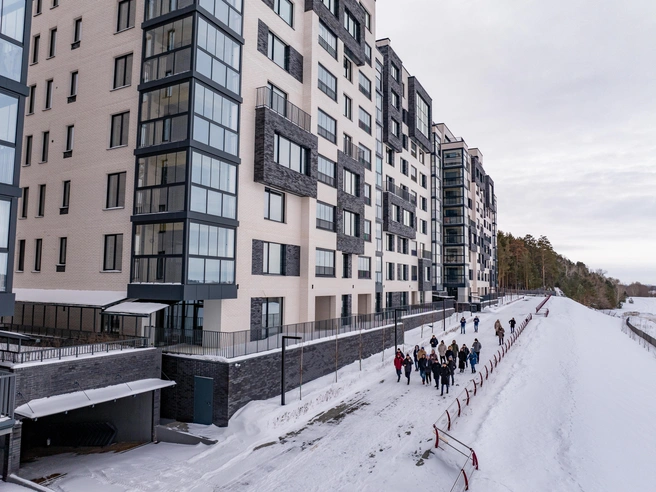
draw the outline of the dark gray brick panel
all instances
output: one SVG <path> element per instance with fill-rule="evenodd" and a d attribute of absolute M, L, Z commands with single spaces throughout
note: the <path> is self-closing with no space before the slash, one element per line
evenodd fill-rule
<path fill-rule="evenodd" d="M 300 276 L 300 246 L 292 245 L 285 245 L 285 276 Z M 252 242 L 252 275 L 264 275 L 263 268 L 263 259 L 264 241 L 254 239 Z"/>
<path fill-rule="evenodd" d="M 383 231 L 395 234 L 411 239 L 416 239 L 416 232 L 415 228 L 406 226 L 396 220 L 392 220 L 392 205 L 396 205 L 403 209 L 411 212 L 416 215 L 416 206 L 397 196 L 390 192 L 384 192 L 383 197 Z"/>
<path fill-rule="evenodd" d="M 303 56 L 290 45 L 288 48 L 288 71 L 291 75 L 302 83 L 303 81 Z M 258 30 L 257 47 L 258 51 L 268 57 L 268 40 L 269 28 L 260 18 L 258 21 Z M 271 3 L 271 8 L 273 2 L 264 1 L 268 4 Z"/>
<path fill-rule="evenodd" d="M 401 99 L 403 96 L 403 89 L 400 83 L 391 76 L 391 65 L 393 62 L 402 74 L 403 65 L 400 59 L 389 45 L 378 48 L 384 57 L 383 70 L 383 141 L 397 152 L 402 152 L 402 138 L 400 134 L 397 138 L 391 132 L 391 121 L 393 117 L 399 124 L 399 129 L 403 128 L 401 124 L 403 120 L 401 109 L 395 108 L 392 104 L 392 100 L 391 91 L 393 90 Z"/>
<path fill-rule="evenodd" d="M 281 116 L 266 108 L 256 108 L 255 152 L 254 167 L 254 181 L 274 187 L 300 196 L 316 198 L 317 194 L 318 152 L 318 137 L 302 129 Z M 278 164 L 274 160 L 274 137 L 276 133 L 304 147 L 309 150 L 310 158 L 308 165 L 310 174 L 304 175 Z"/>
<path fill-rule="evenodd" d="M 415 140 L 426 152 L 430 152 L 432 148 L 430 137 L 426 137 L 417 129 L 416 120 L 417 107 L 416 102 L 416 95 L 418 94 L 428 103 L 429 111 L 429 131 L 431 130 L 430 125 L 432 122 L 432 99 L 418 81 L 415 77 L 409 77 L 408 84 L 408 120 L 409 136 Z"/>
<path fill-rule="evenodd" d="M 337 215 L 336 220 L 337 246 L 337 250 L 347 253 L 360 255 L 364 253 L 364 228 L 365 208 L 364 193 L 365 175 L 364 166 L 357 161 L 349 157 L 341 151 L 338 151 L 337 174 Z M 343 211 L 345 210 L 358 214 L 360 215 L 359 233 L 359 237 L 348 236 L 343 233 Z M 343 191 L 343 170 L 346 169 L 360 176 L 359 197 L 351 195 Z"/>
<path fill-rule="evenodd" d="M 289 46 L 288 49 L 288 70 L 291 75 L 300 82 L 303 83 L 303 56 L 297 51 L 293 47 Z"/>
<path fill-rule="evenodd" d="M 430 279 L 424 279 L 424 271 L 426 267 L 432 268 L 432 264 L 431 260 L 420 258 L 418 260 L 418 273 L 419 291 L 428 291 L 432 290 L 432 284 Z M 431 271 L 431 275 L 435 274 Z"/>

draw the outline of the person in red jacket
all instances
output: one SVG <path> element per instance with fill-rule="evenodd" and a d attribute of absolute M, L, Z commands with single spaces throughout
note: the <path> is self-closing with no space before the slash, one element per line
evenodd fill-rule
<path fill-rule="evenodd" d="M 397 382 L 400 382 L 400 379 L 402 374 L 402 370 L 404 359 L 405 359 L 400 349 L 397 349 L 397 351 L 394 360 L 394 365 L 396 370 L 397 376 Z"/>

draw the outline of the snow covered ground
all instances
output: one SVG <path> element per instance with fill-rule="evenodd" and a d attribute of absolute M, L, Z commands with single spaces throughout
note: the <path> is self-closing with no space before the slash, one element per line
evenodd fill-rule
<path fill-rule="evenodd" d="M 632 325 L 640 329 L 651 336 L 656 337 L 656 297 L 632 297 L 633 303 L 624 302 L 621 309 L 612 310 L 613 312 L 631 319 Z"/>
<path fill-rule="evenodd" d="M 421 457 L 433 444 L 432 424 L 448 405 L 459 388 L 452 388 L 450 398 L 441 398 L 434 387 L 424 386 L 415 371 L 409 384 L 397 383 L 392 364 L 392 349 L 363 361 L 361 371 L 357 362 L 333 374 L 304 385 L 301 400 L 298 390 L 287 393 L 287 406 L 281 407 L 278 398 L 250 403 L 235 415 L 226 429 L 189 425 L 191 431 L 220 441 L 215 445 L 184 446 L 163 443 L 147 445 L 124 453 L 54 456 L 24 465 L 20 476 L 34 478 L 59 473 L 66 474 L 51 485 L 54 490 L 71 492 L 164 491 L 266 491 L 383 490 L 425 488 L 438 491 L 449 491 L 457 473 L 442 461 L 439 450 L 422 461 Z M 648 471 L 656 451 L 656 442 L 648 431 L 656 410 L 656 397 L 652 390 L 656 358 L 620 331 L 622 320 L 597 313 L 566 298 L 556 297 L 549 300 L 550 317 L 535 317 L 493 374 L 489 383 L 456 424 L 453 434 L 476 449 L 481 466 L 469 489 L 475 491 L 565 491 L 653 489 Z M 475 336 L 483 343 L 482 360 L 488 360 L 497 344 L 492 325 L 498 317 L 509 332 L 507 321 L 513 316 L 520 322 L 543 298 L 528 298 L 481 314 L 481 328 L 476 335 L 470 322 L 465 335 L 453 324 L 453 332 L 443 336 L 435 323 L 437 338 L 471 345 Z M 424 328 L 407 333 L 405 352 L 419 342 L 427 347 L 432 330 Z M 456 374 L 456 384 L 465 384 L 470 374 Z"/>

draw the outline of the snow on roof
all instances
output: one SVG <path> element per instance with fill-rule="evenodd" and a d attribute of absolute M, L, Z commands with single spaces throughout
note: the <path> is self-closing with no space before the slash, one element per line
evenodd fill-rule
<path fill-rule="evenodd" d="M 103 291 L 81 290 L 38 289 L 28 289 L 16 288 L 12 290 L 16 296 L 16 301 L 21 302 L 25 302 L 49 304 L 101 307 L 121 301 L 127 297 L 126 291 Z"/>
<path fill-rule="evenodd" d="M 102 388 L 83 391 L 78 391 L 55 396 L 32 400 L 16 408 L 15 413 L 32 419 L 43 417 L 90 406 L 155 390 L 172 386 L 177 384 L 173 381 L 168 381 L 152 378 L 113 385 Z"/>
<path fill-rule="evenodd" d="M 167 308 L 168 304 L 139 302 L 122 302 L 122 303 L 114 305 L 104 310 L 103 313 L 114 314 L 122 314 L 146 316 L 163 309 Z"/>

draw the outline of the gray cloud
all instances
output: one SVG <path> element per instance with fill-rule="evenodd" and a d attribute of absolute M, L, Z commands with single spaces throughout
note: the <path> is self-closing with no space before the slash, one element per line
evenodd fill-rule
<path fill-rule="evenodd" d="M 557 251 L 592 268 L 602 268 L 622 280 L 656 283 L 656 261 L 652 256 L 656 241 L 656 55 L 656 2 L 650 0 L 619 2 L 612 0 L 495 0 L 378 0 L 377 37 L 389 37 L 410 73 L 417 76 L 433 97 L 435 120 L 445 122 L 452 131 L 483 151 L 485 169 L 494 177 L 499 203 L 499 228 L 517 235 L 547 235 Z"/>

